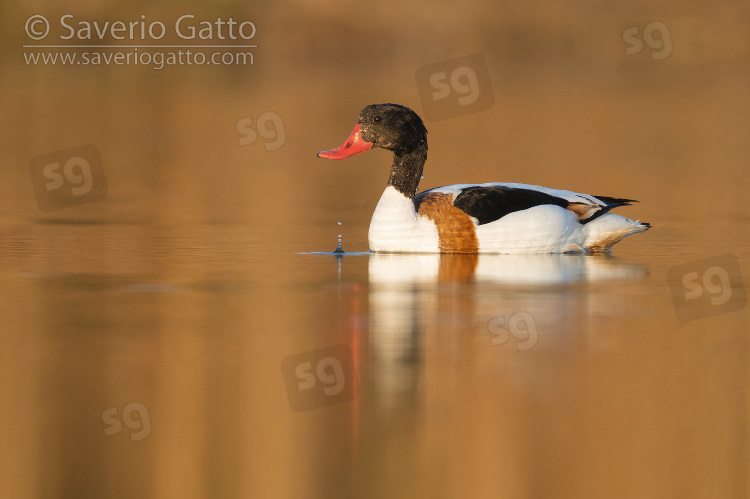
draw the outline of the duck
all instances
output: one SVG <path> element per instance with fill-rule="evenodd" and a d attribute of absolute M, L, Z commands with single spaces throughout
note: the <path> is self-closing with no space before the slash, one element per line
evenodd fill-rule
<path fill-rule="evenodd" d="M 387 103 L 367 105 L 360 113 L 353 131 L 341 146 L 316 153 L 319 158 L 341 160 L 377 148 L 392 151 L 393 158 L 386 187 L 375 208 L 368 232 L 369 245 L 372 252 L 397 253 L 475 253 L 530 254 L 578 252 L 589 253 L 609 253 L 613 245 L 630 235 L 646 232 L 652 225 L 615 214 L 611 210 L 637 202 L 632 199 L 591 195 L 527 184 L 493 182 L 489 183 L 448 185 L 418 192 L 428 152 L 427 130 L 421 118 L 412 109 L 398 104 Z"/>

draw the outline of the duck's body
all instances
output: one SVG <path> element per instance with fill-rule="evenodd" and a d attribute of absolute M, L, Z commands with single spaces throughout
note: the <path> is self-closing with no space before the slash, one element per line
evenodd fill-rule
<path fill-rule="evenodd" d="M 473 185 L 454 185 L 423 191 L 410 200 L 391 186 L 387 187 L 376 207 L 369 230 L 369 242 L 371 251 L 400 252 L 488 253 L 557 253 L 569 251 L 604 251 L 627 235 L 647 230 L 647 226 L 618 215 L 606 212 L 610 207 L 603 200 L 567 191 L 554 190 L 532 185 L 492 183 Z M 582 224 L 581 215 L 558 204 L 547 203 L 511 211 L 496 219 L 484 222 L 476 206 L 462 209 L 462 202 L 469 196 L 484 196 L 487 203 L 492 196 L 521 197 L 528 195 L 532 199 L 536 193 L 553 195 L 560 204 L 566 203 L 581 211 L 605 211 L 601 216 Z M 505 208 L 512 208 L 513 201 L 504 201 Z M 628 203 L 620 200 L 617 206 Z"/>
<path fill-rule="evenodd" d="M 321 158 L 342 159 L 374 147 L 381 147 L 395 152 L 388 184 L 374 212 L 369 231 L 370 250 L 378 252 L 473 253 L 555 253 L 574 251 L 598 252 L 607 250 L 624 237 L 647 230 L 651 226 L 608 212 L 613 208 L 630 204 L 633 200 L 589 195 L 531 185 L 510 183 L 462 184 L 434 188 L 415 195 L 427 154 L 426 130 L 420 118 L 408 108 L 392 104 L 370 105 L 362 111 L 357 125 L 348 140 L 339 148 L 318 153 Z"/>

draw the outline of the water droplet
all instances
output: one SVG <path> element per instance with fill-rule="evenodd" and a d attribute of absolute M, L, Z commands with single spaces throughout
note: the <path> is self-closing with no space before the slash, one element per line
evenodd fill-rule
<path fill-rule="evenodd" d="M 333 251 L 334 254 L 343 254 L 345 253 L 341 245 L 342 238 L 342 234 L 340 232 L 338 235 L 338 242 L 336 250 Z M 343 223 L 341 222 L 337 222 L 340 227 Z"/>
<path fill-rule="evenodd" d="M 420 179 L 424 179 L 424 175 L 421 175 Z"/>

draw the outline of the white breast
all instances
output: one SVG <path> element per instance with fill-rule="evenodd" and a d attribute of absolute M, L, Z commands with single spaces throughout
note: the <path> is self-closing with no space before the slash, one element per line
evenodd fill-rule
<path fill-rule="evenodd" d="M 399 192 L 393 186 L 388 186 L 381 197 L 374 212 L 369 229 L 369 246 L 372 251 L 395 252 L 423 252 L 430 253 L 439 252 L 439 241 L 437 228 L 431 221 L 418 215 L 415 210 L 413 201 Z"/>

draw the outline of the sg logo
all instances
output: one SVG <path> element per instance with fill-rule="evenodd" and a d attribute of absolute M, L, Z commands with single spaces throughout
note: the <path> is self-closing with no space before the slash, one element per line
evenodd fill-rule
<path fill-rule="evenodd" d="M 119 434 L 122 431 L 123 423 L 131 430 L 138 430 L 130 432 L 129 436 L 132 441 L 139 441 L 144 439 L 150 435 L 151 431 L 151 422 L 146 406 L 139 402 L 131 402 L 124 406 L 122 413 L 122 422 L 118 417 L 118 408 L 114 407 L 106 409 L 102 412 L 101 417 L 102 421 L 106 426 L 103 433 L 107 436 Z"/>
<path fill-rule="evenodd" d="M 320 359 L 315 367 L 315 374 L 313 374 L 313 367 L 311 362 L 304 362 L 298 365 L 295 370 L 295 374 L 302 381 L 297 384 L 300 391 L 313 389 L 319 380 L 323 386 L 323 391 L 326 396 L 332 396 L 341 392 L 346 385 L 346 382 L 341 363 L 337 358 L 328 356 Z"/>
<path fill-rule="evenodd" d="M 667 25 L 659 21 L 653 21 L 644 27 L 641 40 L 639 27 L 632 27 L 623 31 L 622 36 L 623 41 L 628 45 L 625 49 L 626 55 L 634 55 L 640 53 L 643 49 L 643 41 L 652 50 L 650 54 L 652 60 L 657 61 L 662 60 L 669 56 L 672 52 L 672 39 Z M 658 38 L 654 35 L 658 33 Z"/>
<path fill-rule="evenodd" d="M 29 162 L 29 169 L 38 207 L 44 212 L 49 212 L 64 208 L 90 203 L 106 198 L 108 189 L 99 151 L 94 145 L 87 145 L 35 157 Z"/>
<path fill-rule="evenodd" d="M 534 347 L 538 342 L 538 331 L 533 316 L 528 312 L 518 312 L 513 314 L 506 320 L 505 316 L 496 317 L 490 320 L 487 325 L 489 331 L 492 336 L 491 343 L 494 346 L 506 343 L 512 336 L 516 341 L 516 346 L 518 351 L 524 351 Z"/>
<path fill-rule="evenodd" d="M 684 321 L 688 321 L 729 312 L 743 308 L 747 302 L 745 287 L 742 282 L 739 261 L 736 257 L 730 254 L 727 254 L 673 267 L 668 272 L 673 301 L 678 318 Z"/>
<path fill-rule="evenodd" d="M 690 272 L 683 275 L 682 284 L 688 291 L 684 293 L 684 298 L 689 301 L 699 298 L 706 292 L 712 305 L 717 306 L 725 304 L 732 297 L 732 291 L 729 276 L 725 268 L 714 266 L 706 269 L 702 276 L 699 276 L 698 272 Z"/>
<path fill-rule="evenodd" d="M 432 93 L 433 100 L 440 100 L 449 97 L 454 90 L 458 94 L 457 101 L 461 106 L 465 106 L 474 103 L 478 98 L 480 94 L 477 76 L 474 70 L 467 66 L 461 66 L 452 71 L 449 78 L 446 72 L 438 72 L 433 74 L 430 78 L 430 86 L 437 90 Z"/>
<path fill-rule="evenodd" d="M 288 357 L 283 360 L 281 366 L 286 388 L 287 396 L 291 409 L 300 412 L 352 400 L 357 396 L 359 390 L 357 377 L 352 355 L 348 346 L 341 344 Z"/>
<path fill-rule="evenodd" d="M 252 117 L 242 118 L 236 122 L 236 129 L 240 136 L 238 140 L 240 146 L 252 144 L 256 142 L 259 135 L 263 140 L 263 144 L 266 151 L 276 150 L 282 147 L 286 141 L 286 137 L 285 130 L 282 119 L 277 113 L 268 111 L 259 115 L 255 123 Z"/>
<path fill-rule="evenodd" d="M 494 104 L 494 95 L 487 65 L 484 58 L 479 53 L 421 67 L 417 70 L 415 76 L 425 117 L 433 122 L 490 109 Z"/>

